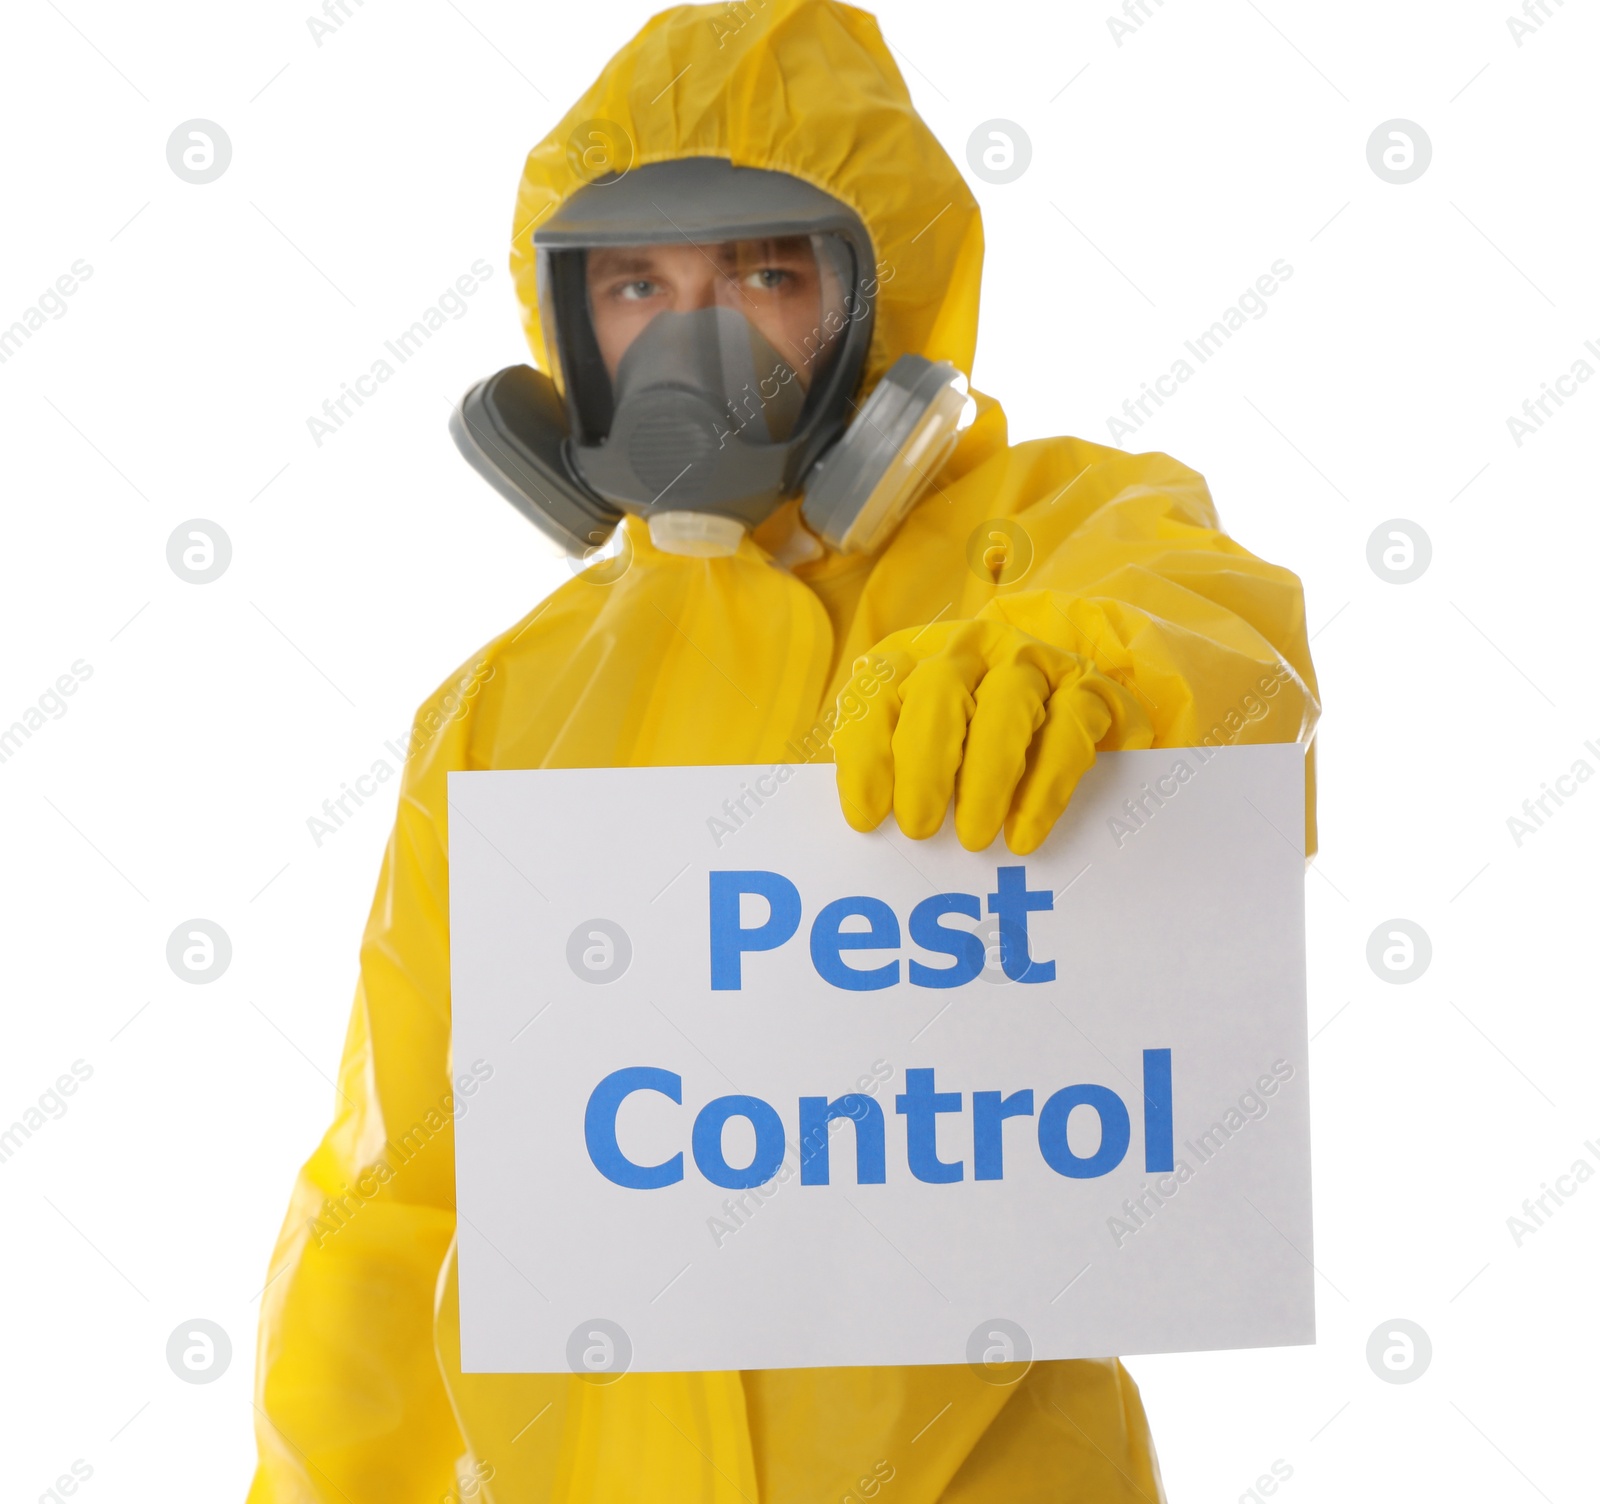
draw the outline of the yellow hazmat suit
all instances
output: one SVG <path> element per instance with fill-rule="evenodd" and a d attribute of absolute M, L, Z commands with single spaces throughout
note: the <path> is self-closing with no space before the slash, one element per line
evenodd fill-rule
<path fill-rule="evenodd" d="M 791 762 L 827 757 L 841 693 L 841 790 L 853 824 L 870 825 L 891 808 L 925 834 L 954 776 L 969 838 L 994 830 L 1022 768 L 1013 756 L 957 766 L 973 687 L 987 669 L 1014 689 L 984 715 L 1038 727 L 1043 693 L 1066 683 L 1083 727 L 1067 757 L 1066 787 L 1100 746 L 1310 740 L 1318 709 L 1298 581 L 1225 537 L 1201 477 L 1162 455 L 1133 456 L 1066 437 L 1008 447 L 1003 412 L 987 398 L 937 482 L 882 553 L 777 567 L 771 557 L 795 522 L 792 502 L 728 558 L 694 559 L 656 551 L 643 524 L 629 519 L 624 557 L 576 576 L 468 663 L 421 707 L 361 958 L 334 1124 L 299 1176 L 264 1293 L 257 1372 L 259 1462 L 251 1504 L 631 1501 L 784 1504 L 880 1499 L 892 1504 L 1161 1500 L 1161 1483 L 1137 1390 L 1116 1359 L 1039 1363 L 1011 1385 L 989 1384 L 965 1366 L 628 1375 L 606 1386 L 570 1375 L 462 1375 L 456 1317 L 453 1114 L 471 1105 L 449 1058 L 446 771 L 457 769 Z M 866 384 L 906 350 L 972 369 L 982 252 L 980 215 L 959 174 L 918 117 L 872 17 L 828 0 L 752 0 L 751 5 L 682 7 L 653 18 L 528 160 L 516 212 L 512 265 L 534 355 L 543 363 L 531 229 L 578 186 L 591 125 L 632 140 L 635 164 L 704 154 L 800 176 L 854 207 L 874 239 L 881 297 Z M 892 721 L 910 669 L 933 661 L 947 704 L 927 747 Z M 1035 795 L 1014 843 L 1036 843 L 1061 788 Z M 881 680 L 855 663 L 894 664 L 877 709 L 860 711 Z"/>

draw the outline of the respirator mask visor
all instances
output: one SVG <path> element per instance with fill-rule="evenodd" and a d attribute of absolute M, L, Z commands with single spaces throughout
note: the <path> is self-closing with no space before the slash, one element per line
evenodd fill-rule
<path fill-rule="evenodd" d="M 874 302 L 870 238 L 853 211 L 826 193 L 788 174 L 733 166 L 719 159 L 695 158 L 648 165 L 580 190 L 534 233 L 538 295 L 554 378 L 566 404 L 570 468 L 590 491 L 619 510 L 650 516 L 672 510 L 724 516 L 748 528 L 759 524 L 786 495 L 794 494 L 819 455 L 842 432 L 870 343 Z"/>
<path fill-rule="evenodd" d="M 705 242 L 683 239 L 551 251 L 543 259 L 546 317 L 562 356 L 571 421 L 573 467 L 591 489 L 623 509 L 654 514 L 668 509 L 722 513 L 748 526 L 759 522 L 796 480 L 817 440 L 835 434 L 847 394 L 835 378 L 855 320 L 865 319 L 870 304 L 849 298 L 856 276 L 853 248 L 843 237 L 825 231 Z"/>
<path fill-rule="evenodd" d="M 904 352 L 861 394 L 881 285 L 894 279 L 855 211 L 826 192 L 785 172 L 735 166 L 721 158 L 687 158 L 648 164 L 584 185 L 532 230 L 536 292 L 549 370 L 512 366 L 470 387 L 450 420 L 462 455 L 488 482 L 559 546 L 580 557 L 603 545 L 627 512 L 647 518 L 656 545 L 685 553 L 728 553 L 787 498 L 801 497 L 800 517 L 815 540 L 846 553 L 881 548 L 934 480 L 974 411 L 963 374 L 947 361 Z"/>

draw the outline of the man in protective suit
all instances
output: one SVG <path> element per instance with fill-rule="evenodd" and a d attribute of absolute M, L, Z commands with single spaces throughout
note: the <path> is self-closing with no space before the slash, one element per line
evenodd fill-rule
<path fill-rule="evenodd" d="M 976 338 L 983 232 L 972 194 L 920 118 L 871 16 L 831 0 L 769 0 L 749 6 L 681 7 L 653 18 L 527 160 L 516 209 L 511 265 L 538 371 L 515 367 L 469 393 L 455 427 L 464 452 L 540 526 L 595 561 L 464 666 L 423 705 L 364 942 L 334 1124 L 300 1174 L 263 1295 L 256 1396 L 260 1458 L 252 1502 L 720 1504 L 887 1498 L 898 1504 L 1162 1500 L 1159 1473 L 1137 1390 L 1118 1360 L 1037 1362 L 1014 1384 L 990 1384 L 965 1365 L 630 1375 L 602 1386 L 574 1375 L 462 1374 L 458 1355 L 453 1118 L 476 1083 L 450 1056 L 446 773 L 452 769 L 835 762 L 844 818 L 865 832 L 893 813 L 909 836 L 933 835 L 951 807 L 964 845 L 1035 849 L 1099 749 L 1299 740 L 1309 745 L 1319 709 L 1298 580 L 1225 536 L 1202 478 L 1174 461 L 1057 437 L 1009 447 L 1000 405 L 966 389 Z"/>

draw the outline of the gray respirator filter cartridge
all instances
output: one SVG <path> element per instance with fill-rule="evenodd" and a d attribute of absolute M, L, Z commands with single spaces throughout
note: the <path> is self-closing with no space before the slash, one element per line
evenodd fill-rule
<path fill-rule="evenodd" d="M 582 485 L 570 472 L 566 455 L 566 415 L 563 400 L 548 376 L 526 365 L 508 367 L 471 388 L 451 415 L 450 432 L 461 454 L 485 480 L 543 533 L 568 553 L 580 557 L 606 541 L 622 514 Z"/>

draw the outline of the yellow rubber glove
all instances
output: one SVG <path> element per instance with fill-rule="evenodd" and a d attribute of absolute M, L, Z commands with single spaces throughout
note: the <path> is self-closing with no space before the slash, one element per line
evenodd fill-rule
<path fill-rule="evenodd" d="M 1149 748 L 1154 737 L 1150 718 L 1130 693 L 1084 657 L 1061 649 L 1003 622 L 966 619 L 895 632 L 855 665 L 858 674 L 875 662 L 881 678 L 885 659 L 893 673 L 852 719 L 842 706 L 832 741 L 844 816 L 856 830 L 873 831 L 892 809 L 904 834 L 919 840 L 937 833 L 954 794 L 956 833 L 965 848 L 976 851 L 989 847 L 1004 825 L 1008 847 L 1018 855 L 1033 852 L 1050 832 L 1098 751 Z"/>

